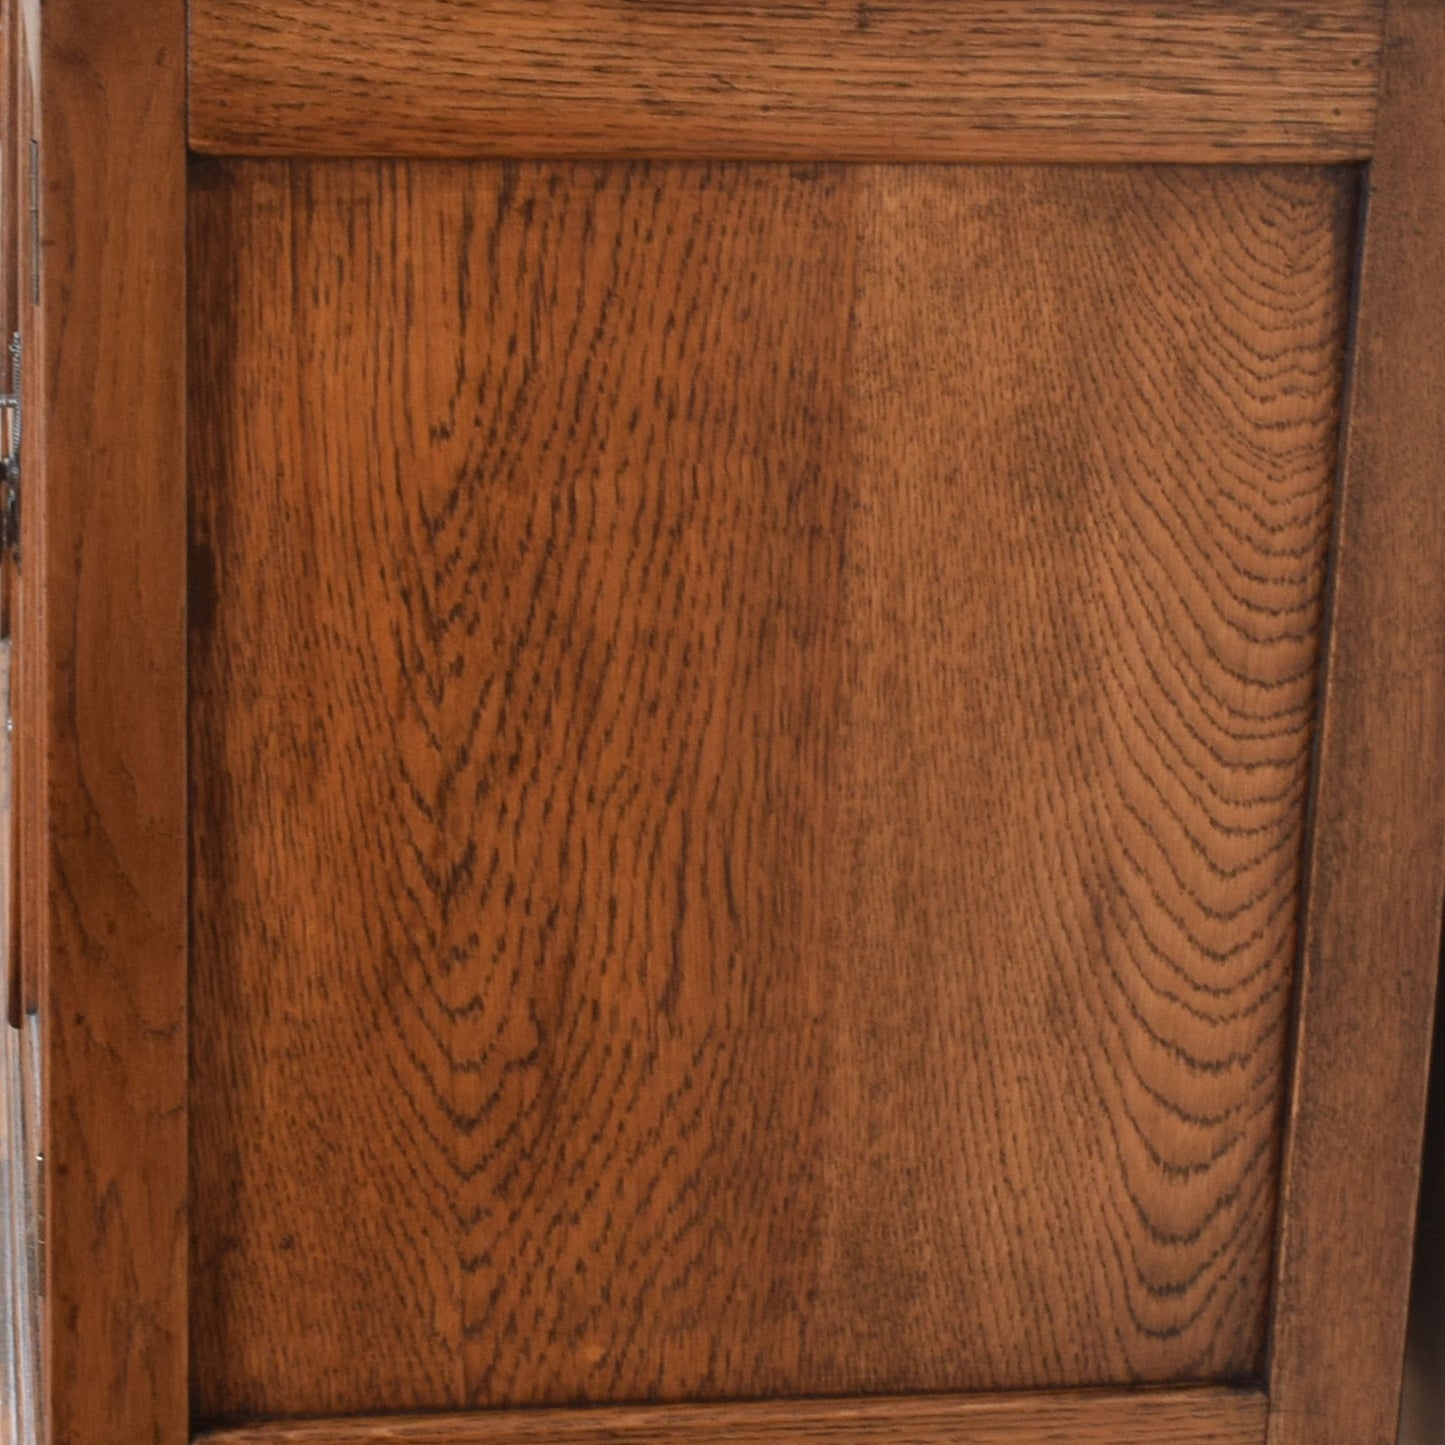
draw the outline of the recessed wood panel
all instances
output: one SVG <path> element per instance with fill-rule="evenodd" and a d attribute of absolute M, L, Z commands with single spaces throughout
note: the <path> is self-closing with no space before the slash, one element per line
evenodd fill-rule
<path fill-rule="evenodd" d="M 733 0 L 413 0 L 403 12 L 373 0 L 191 0 L 190 142 L 209 153 L 606 158 L 626 156 L 812 160 L 1346 160 L 1369 155 L 1378 85 L 1383 0 L 1152 0 L 1034 0 L 1026 6 L 975 0 L 811 0 L 788 4 Z"/>
<path fill-rule="evenodd" d="M 240 162 L 191 171 L 192 1379 L 198 1417 L 1238 1378 L 1262 1368 L 1281 1098 L 1354 195 L 1352 171 Z"/>

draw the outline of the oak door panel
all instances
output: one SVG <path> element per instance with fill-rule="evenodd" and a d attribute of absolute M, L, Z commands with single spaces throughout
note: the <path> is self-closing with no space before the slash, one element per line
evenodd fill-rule
<path fill-rule="evenodd" d="M 1352 170 L 244 162 L 192 166 L 190 289 L 192 1017 L 192 1389 L 196 1418 L 605 1401 L 981 1389 L 1243 1377 L 1262 1369 L 1282 1083 L 1355 188 Z"/>

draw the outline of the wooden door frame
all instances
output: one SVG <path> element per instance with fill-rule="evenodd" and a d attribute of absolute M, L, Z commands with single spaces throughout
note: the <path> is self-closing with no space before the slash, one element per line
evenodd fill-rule
<path fill-rule="evenodd" d="M 187 1377 L 187 842 L 185 249 L 187 16 L 183 0 L 47 0 L 41 27 L 42 318 L 29 326 L 21 648 L 27 680 L 21 731 L 24 972 L 44 1033 L 47 1247 L 44 1371 L 50 1438 L 60 1445 L 179 1445 L 190 1437 Z M 1271 1445 L 1357 1445 L 1394 1439 L 1445 858 L 1445 509 L 1438 505 L 1445 431 L 1445 297 L 1431 280 L 1445 241 L 1445 9 L 1442 0 L 1387 0 L 1382 93 L 1370 162 L 1330 592 L 1280 1219 L 1268 1396 Z M 284 1427 L 244 1439 L 361 1439 L 354 1431 L 289 1435 Z M 485 1438 L 458 1422 L 429 1439 Z"/>
<path fill-rule="evenodd" d="M 37 989 L 43 1036 L 46 1219 L 43 1381 L 50 1440 L 68 1445 L 178 1445 L 190 1435 L 187 1377 L 187 941 L 185 345 L 185 10 L 183 0 L 50 0 L 41 11 L 41 288 L 44 335 L 25 339 L 44 389 L 28 404 L 21 558 L 26 660 L 36 665 L 19 726 L 37 778 L 23 968 Z M 46 430 L 37 448 L 31 418 Z"/>
<path fill-rule="evenodd" d="M 1282 1180 L 1270 1364 L 1271 1445 L 1395 1441 L 1445 877 L 1445 428 L 1445 293 L 1438 276 L 1445 245 L 1445 5 L 1438 0 L 1389 0 L 1377 129 L 1367 178 L 1327 607 L 1320 718 L 1315 746 L 1292 1081 Z"/>

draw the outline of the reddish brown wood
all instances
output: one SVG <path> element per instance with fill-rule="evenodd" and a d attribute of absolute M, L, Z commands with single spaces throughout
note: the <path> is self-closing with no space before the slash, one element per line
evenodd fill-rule
<path fill-rule="evenodd" d="M 25 216 L 7 215 L 0 274 L 27 336 L 25 542 L 17 636 L 21 1011 L 38 1009 L 46 1037 L 47 1391 L 53 1445 L 179 1445 L 188 1438 L 186 1192 L 195 1185 L 199 1411 L 1205 1377 L 1259 1369 L 1281 1076 L 1351 185 L 1341 173 L 311 166 L 200 170 L 196 488 L 198 993 L 207 1018 L 193 1057 L 202 1103 L 187 1180 L 183 63 L 182 6 L 67 0 L 28 1 L 7 141 L 23 141 L 45 62 L 43 319 L 29 291 Z M 1094 1 L 782 7 L 423 1 L 406 21 L 368 0 L 197 0 L 197 139 L 217 148 L 1004 158 L 1361 157 L 1374 145 L 1377 0 L 1135 7 Z M 1438 497 L 1445 388 L 1445 12 L 1438 0 L 1393 0 L 1337 547 L 1270 1369 L 1274 1445 L 1383 1445 L 1391 1439 L 1445 828 L 1445 512 Z M 899 1400 L 275 1424 L 217 1435 L 230 1445 L 626 1438 L 1259 1441 L 1260 1394 L 1197 1390 L 1167 1394 Z M 8 1107 L 35 1057 L 35 1021 L 4 1058 Z M 0 1147 L 33 1158 L 35 1106 L 26 1092 Z M 13 1168 L 4 1193 L 18 1219 L 34 1202 Z"/>
<path fill-rule="evenodd" d="M 1367 155 L 1373 129 L 1381 0 L 1153 0 L 1038 0 L 1026 6 L 973 0 L 817 0 L 788 6 L 731 0 L 416 0 L 403 9 L 367 0 L 195 0 L 191 8 L 191 140 L 198 149 L 214 153 L 925 160 L 1343 160 Z"/>
<path fill-rule="evenodd" d="M 1296 1057 L 1283 1196 L 1270 1388 L 1272 1445 L 1385 1445 L 1395 1439 L 1414 1208 L 1445 869 L 1445 397 L 1445 47 L 1445 6 L 1437 0 L 1391 0 L 1380 127 L 1371 171 L 1334 564 L 1324 700 L 1316 774 Z"/>
<path fill-rule="evenodd" d="M 1261 1369 L 1291 961 L 1353 213 L 1353 174 L 1327 171 L 248 163 L 198 166 L 192 203 L 193 1377 L 197 1418 L 499 1404 L 985 1388 L 1245 1375 Z"/>
<path fill-rule="evenodd" d="M 447 1416 L 283 1422 L 204 1433 L 197 1445 L 503 1445 L 758 1445 L 814 1442 L 818 1445 L 1067 1445 L 1262 1445 L 1266 1404 L 1260 1391 L 1197 1388 L 1183 1390 L 947 1397 L 837 1401 L 802 1400 L 666 1407 L 551 1410 Z"/>
<path fill-rule="evenodd" d="M 43 334 L 31 348 L 30 373 L 44 379 L 38 446 L 26 420 L 27 476 L 23 579 L 37 631 L 25 639 L 35 666 L 26 708 L 44 765 L 42 844 L 28 860 L 44 909 L 39 999 L 45 1042 L 45 1195 L 49 1222 L 45 1282 L 45 1386 L 54 1445 L 179 1445 L 186 1440 L 186 952 L 184 314 L 184 6 L 180 1 L 54 0 L 41 11 Z"/>

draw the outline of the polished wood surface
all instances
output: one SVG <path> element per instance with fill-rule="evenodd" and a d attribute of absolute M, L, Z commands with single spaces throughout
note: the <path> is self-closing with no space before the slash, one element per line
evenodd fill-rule
<path fill-rule="evenodd" d="M 500 1404 L 986 1388 L 1246 1376 L 1262 1368 L 1283 1066 L 1355 186 L 1351 171 L 198 162 L 191 178 L 192 1399 L 198 1419 Z"/>
<path fill-rule="evenodd" d="M 201 1434 L 198 1445 L 502 1445 L 673 1445 L 761 1445 L 765 1442 L 825 1442 L 829 1445 L 1088 1445 L 1262 1445 L 1266 1404 L 1262 1391 L 1196 1388 L 1181 1390 L 1138 1390 L 1125 1393 L 1040 1393 L 1021 1396 L 978 1396 L 840 1401 L 784 1401 L 729 1404 L 488 1412 L 484 1414 L 284 1421 Z"/>
<path fill-rule="evenodd" d="M 38 834 L 24 861 L 42 911 L 35 942 L 45 1069 L 45 1382 L 53 1445 L 179 1445 L 187 1439 L 186 894 L 184 87 L 184 5 L 174 0 L 131 6 L 115 0 L 59 0 L 40 8 L 43 332 L 33 331 L 28 373 L 44 381 L 40 406 L 27 404 L 23 582 L 34 683 L 26 692 L 29 746 L 39 751 Z"/>
<path fill-rule="evenodd" d="M 1145 5 L 1106 0 L 1044 0 L 1021 7 L 982 0 L 821 0 L 785 5 L 725 0 L 421 0 L 402 9 L 372 0 L 192 0 L 190 141 L 212 153 L 580 157 L 653 157 L 916 160 L 1344 160 L 1369 154 L 1377 90 L 1381 0 L 1169 0 Z"/>
<path fill-rule="evenodd" d="M 1445 292 L 1439 281 L 1445 248 L 1445 7 L 1436 0 L 1392 0 L 1387 72 L 1359 281 L 1358 309 L 1315 790 L 1299 1024 L 1285 1179 L 1271 1376 L 1273 1445 L 1385 1445 L 1395 1436 L 1445 863 L 1445 506 L 1442 498 L 1445 416 Z"/>

